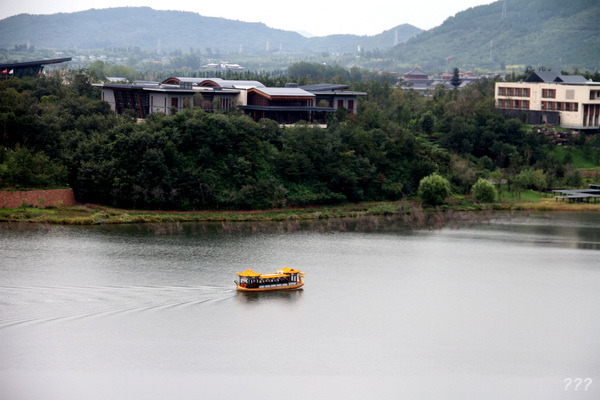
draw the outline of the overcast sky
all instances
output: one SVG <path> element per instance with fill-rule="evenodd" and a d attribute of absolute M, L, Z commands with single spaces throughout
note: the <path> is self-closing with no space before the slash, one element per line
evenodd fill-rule
<path fill-rule="evenodd" d="M 263 0 L 259 1 L 243 0 L 212 1 L 182 0 L 161 1 L 153 0 L 4 0 L 0 6 L 0 20 L 20 13 L 39 14 L 48 14 L 79 11 L 95 8 L 103 8 L 129 6 L 146 6 L 156 9 L 186 11 L 194 12 L 204 16 L 220 17 L 248 22 L 262 22 L 270 27 L 291 31 L 305 31 L 317 36 L 323 36 L 333 34 L 346 34 L 371 35 L 377 34 L 401 24 L 407 23 L 426 30 L 439 25 L 446 19 L 465 9 L 479 5 L 492 3 L 497 0 L 406 0 L 402 1 L 382 0 L 374 0 L 358 1 L 359 5 L 353 6 L 357 1 L 308 0 L 293 1 L 277 0 Z"/>

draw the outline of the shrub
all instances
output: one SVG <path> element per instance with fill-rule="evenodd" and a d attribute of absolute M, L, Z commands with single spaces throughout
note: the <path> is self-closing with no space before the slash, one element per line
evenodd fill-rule
<path fill-rule="evenodd" d="M 439 205 L 444 204 L 445 200 L 451 194 L 450 184 L 448 180 L 436 173 L 434 173 L 420 180 L 418 191 L 418 194 L 423 203 L 430 205 Z"/>
<path fill-rule="evenodd" d="M 489 203 L 495 202 L 498 196 L 497 190 L 494 185 L 485 179 L 479 178 L 477 182 L 472 186 L 472 192 L 474 199 L 480 202 Z"/>

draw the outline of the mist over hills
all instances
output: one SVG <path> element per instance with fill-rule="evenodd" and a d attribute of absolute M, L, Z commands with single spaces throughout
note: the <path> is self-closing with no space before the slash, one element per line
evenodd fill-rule
<path fill-rule="evenodd" d="M 448 70 L 457 65 L 463 68 L 480 68 L 488 70 L 503 70 L 510 67 L 527 65 L 557 69 L 570 69 L 575 66 L 581 69 L 600 70 L 600 0 L 500 0 L 490 4 L 474 7 L 450 17 L 438 27 L 425 31 L 408 24 L 400 25 L 373 36 L 337 35 L 310 38 L 296 32 L 271 28 L 264 24 L 202 16 L 191 12 L 154 10 L 148 7 L 129 7 L 89 10 L 80 12 L 45 15 L 21 14 L 0 20 L 0 48 L 10 49 L 16 45 L 29 43 L 37 48 L 72 49 L 139 48 L 148 51 L 180 49 L 184 52 L 193 49 L 209 55 L 232 53 L 247 55 L 273 53 L 316 54 L 340 54 L 357 55 L 360 49 L 371 52 L 371 56 L 386 60 L 387 66 L 403 68 L 417 64 L 429 71 Z"/>
<path fill-rule="evenodd" d="M 148 7 L 125 7 L 121 8 L 95 9 L 80 12 L 45 15 L 20 14 L 0 21 L 0 47 L 7 48 L 28 42 L 37 47 L 60 48 L 97 49 L 109 47 L 138 47 L 142 49 L 185 49 L 194 48 L 203 51 L 208 48 L 215 52 L 258 52 L 263 51 L 308 52 L 355 52 L 358 46 L 365 48 L 386 50 L 392 47 L 397 37 L 397 42 L 403 42 L 423 31 L 418 28 L 406 24 L 374 36 L 340 35 L 308 38 L 296 32 L 271 28 L 262 23 L 255 23 L 203 16 L 191 12 L 154 10 Z"/>

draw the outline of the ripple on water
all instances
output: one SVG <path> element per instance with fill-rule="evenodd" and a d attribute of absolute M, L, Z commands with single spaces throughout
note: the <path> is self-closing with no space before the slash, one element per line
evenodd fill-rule
<path fill-rule="evenodd" d="M 30 326 L 54 323 L 61 323 L 89 318 L 103 318 L 117 315 L 159 311 L 192 306 L 233 298 L 235 290 L 228 287 L 208 286 L 47 286 L 0 286 L 0 303 L 2 310 L 0 317 L 0 329 L 21 326 Z"/>

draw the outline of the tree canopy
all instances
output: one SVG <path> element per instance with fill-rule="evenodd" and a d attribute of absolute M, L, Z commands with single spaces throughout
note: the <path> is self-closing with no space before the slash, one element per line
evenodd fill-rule
<path fill-rule="evenodd" d="M 0 82 L 0 187 L 30 187 L 71 186 L 80 201 L 132 208 L 167 209 L 247 209 L 362 201 L 393 200 L 417 194 L 422 179 L 436 173 L 435 179 L 445 177 L 455 193 L 467 193 L 478 178 L 497 173 L 513 176 L 515 182 L 533 182 L 526 185 L 544 186 L 529 171 L 540 171 L 554 183 L 576 181 L 573 171 L 555 158 L 552 144 L 544 137 L 524 130 L 520 121 L 507 119 L 493 108 L 493 81 L 482 81 L 458 91 L 437 88 L 428 97 L 392 86 L 388 78 L 366 74 L 351 83 L 352 89 L 367 92 L 367 98 L 360 100 L 358 114 L 337 113 L 331 116 L 327 129 L 301 123 L 293 127 L 282 127 L 272 120 L 264 119 L 256 122 L 238 111 L 217 111 L 209 113 L 192 107 L 174 115 L 153 114 L 140 124 L 130 114 L 115 115 L 90 84 L 95 75 L 89 71 L 78 70 L 63 76 L 15 79 Z M 331 71 L 346 79 L 344 71 L 333 67 L 306 78 L 307 83 L 317 82 Z"/>

